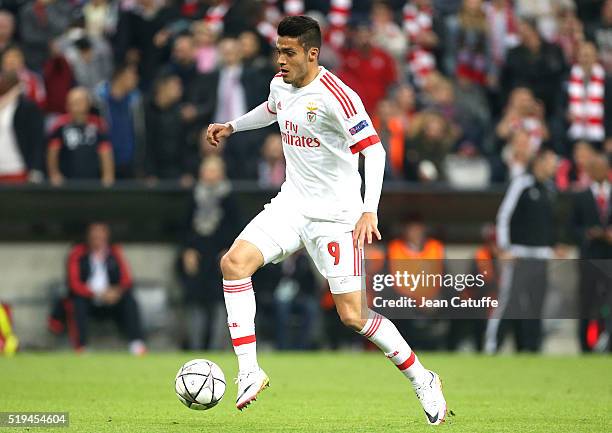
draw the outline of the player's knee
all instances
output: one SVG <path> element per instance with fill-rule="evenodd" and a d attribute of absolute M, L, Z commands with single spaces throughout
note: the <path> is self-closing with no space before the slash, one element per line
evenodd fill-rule
<path fill-rule="evenodd" d="M 362 324 L 363 320 L 361 317 L 360 312 L 350 308 L 345 308 L 343 309 L 339 309 L 338 312 L 341 320 L 344 325 L 356 331 L 360 331 L 363 326 Z"/>
<path fill-rule="evenodd" d="M 220 265 L 223 276 L 226 279 L 238 279 L 250 277 L 252 273 L 250 269 L 249 261 L 238 253 L 233 251 L 229 251 L 224 254 L 220 261 Z"/>

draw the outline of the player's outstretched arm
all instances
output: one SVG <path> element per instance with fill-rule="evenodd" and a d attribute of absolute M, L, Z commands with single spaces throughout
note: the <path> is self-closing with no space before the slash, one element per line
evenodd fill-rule
<path fill-rule="evenodd" d="M 371 243 L 375 235 L 378 240 L 382 239 L 381 235 L 378 229 L 378 224 L 377 211 L 381 193 L 386 159 L 386 153 L 382 144 L 378 144 L 370 146 L 360 152 L 365 156 L 365 188 L 363 213 L 356 225 L 353 234 L 353 238 L 356 245 L 363 246 L 365 241 Z"/>
<path fill-rule="evenodd" d="M 275 122 L 277 118 L 276 113 L 271 110 L 268 105 L 268 100 L 242 116 L 225 124 L 219 124 L 217 123 L 209 125 L 206 131 L 206 138 L 209 143 L 214 146 L 218 146 L 219 139 L 227 137 L 233 133 L 243 131 L 257 129 L 265 127 Z"/>
<path fill-rule="evenodd" d="M 223 124 L 214 123 L 209 125 L 206 131 L 206 138 L 207 142 L 213 146 L 218 146 L 220 139 L 225 138 L 229 136 L 234 132 L 232 127 L 229 123 Z"/>

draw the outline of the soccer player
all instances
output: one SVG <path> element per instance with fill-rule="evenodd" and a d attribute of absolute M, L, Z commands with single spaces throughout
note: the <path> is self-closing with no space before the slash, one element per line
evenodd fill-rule
<path fill-rule="evenodd" d="M 225 124 L 210 124 L 206 132 L 208 142 L 214 146 L 223 138 L 233 133 L 259 128 L 278 122 L 280 127 L 286 164 L 286 180 L 279 193 L 247 226 L 221 260 L 224 294 L 232 343 L 239 362 L 237 408 L 242 409 L 252 402 L 269 383 L 269 378 L 257 363 L 254 321 L 256 306 L 251 277 L 257 269 L 271 262 L 277 263 L 304 247 L 315 263 L 318 270 L 327 280 L 342 322 L 377 345 L 411 382 L 431 425 L 444 422 L 446 407 L 438 375 L 424 368 L 391 321 L 370 310 L 367 319 L 361 315 L 361 278 L 364 241 L 371 243 L 373 237 L 382 239 L 377 227 L 377 209 L 382 186 L 385 162 L 385 151 L 358 95 L 318 63 L 322 35 L 317 22 L 305 16 L 285 17 L 279 24 L 277 45 L 279 73 L 271 80 L 269 99 L 248 113 Z M 365 156 L 365 198 L 361 197 L 361 177 L 358 171 L 359 152 Z"/>

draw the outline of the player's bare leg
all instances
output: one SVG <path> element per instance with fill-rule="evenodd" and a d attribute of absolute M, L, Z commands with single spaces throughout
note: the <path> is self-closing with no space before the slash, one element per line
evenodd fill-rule
<path fill-rule="evenodd" d="M 264 262 L 263 255 L 257 247 L 248 241 L 237 239 L 230 249 L 222 258 L 220 263 L 223 276 L 224 297 L 228 316 L 228 324 L 235 353 L 238 357 L 239 371 L 237 380 L 238 388 L 236 407 L 241 410 L 250 404 L 265 387 L 269 386 L 269 378 L 257 364 L 256 349 L 255 324 L 256 302 L 251 277 L 258 268 L 262 266 Z"/>
<path fill-rule="evenodd" d="M 366 320 L 362 312 L 362 295 L 360 291 L 333 295 L 337 311 L 343 323 L 356 331 L 378 346 L 385 354 L 411 382 L 425 412 L 429 424 L 437 425 L 444 422 L 447 408 L 442 392 L 441 383 L 437 374 L 424 368 L 408 344 L 398 331 L 394 324 L 383 316 L 370 310 Z"/>

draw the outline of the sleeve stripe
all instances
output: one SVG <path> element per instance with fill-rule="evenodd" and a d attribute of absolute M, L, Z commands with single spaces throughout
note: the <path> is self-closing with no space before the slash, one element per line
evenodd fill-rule
<path fill-rule="evenodd" d="M 343 109 L 346 116 L 346 117 L 350 118 L 351 117 L 344 102 L 341 100 L 339 96 L 324 79 L 326 77 L 322 77 L 321 80 L 322 84 L 331 92 L 341 105 Z"/>
<path fill-rule="evenodd" d="M 357 111 L 350 98 L 347 94 L 345 90 L 338 84 L 336 79 L 334 78 L 333 74 L 328 73 L 325 75 L 329 81 L 344 97 L 350 106 L 350 110 L 348 110 L 353 112 L 353 115 L 357 114 Z"/>
<path fill-rule="evenodd" d="M 339 95 L 345 105 L 347 113 L 348 111 L 347 117 L 351 117 L 356 115 L 356 111 L 350 100 L 346 94 L 343 89 L 340 88 L 331 77 L 330 74 L 326 74 L 322 79 L 323 82 L 328 84 L 334 90 L 336 95 Z"/>
<path fill-rule="evenodd" d="M 268 111 L 270 113 L 274 115 L 278 114 L 277 113 L 273 111 L 269 108 L 268 102 L 267 101 L 263 103 Z"/>
<path fill-rule="evenodd" d="M 351 153 L 355 154 L 374 144 L 380 143 L 380 139 L 377 135 L 373 135 L 361 140 L 350 147 Z"/>

